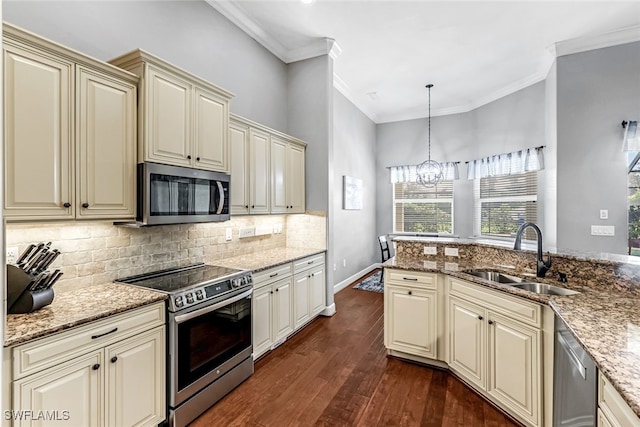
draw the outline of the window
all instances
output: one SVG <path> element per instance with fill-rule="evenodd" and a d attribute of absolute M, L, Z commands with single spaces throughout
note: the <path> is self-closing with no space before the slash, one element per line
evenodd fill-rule
<path fill-rule="evenodd" d="M 491 237 L 514 237 L 521 224 L 528 222 L 537 222 L 537 171 L 532 171 L 524 173 L 489 177 L 476 179 L 474 183 L 475 211 L 475 221 L 476 235 Z M 527 229 L 524 236 L 525 239 L 535 240 L 536 237 L 532 229 Z"/>
<path fill-rule="evenodd" d="M 426 187 L 415 182 L 393 183 L 394 221 L 394 232 L 446 233 L 453 233 L 453 181 L 444 181 L 433 187 Z"/>
<path fill-rule="evenodd" d="M 631 170 L 628 174 L 628 255 L 640 256 L 640 172 Z"/>

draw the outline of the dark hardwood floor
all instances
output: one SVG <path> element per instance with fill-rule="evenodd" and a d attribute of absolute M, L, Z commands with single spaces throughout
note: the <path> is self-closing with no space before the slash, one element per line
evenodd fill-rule
<path fill-rule="evenodd" d="M 387 357 L 383 342 L 383 295 L 367 291 L 353 290 L 352 285 L 335 295 L 337 313 L 331 318 L 320 317 L 280 346 L 256 362 L 254 375 L 192 423 L 191 427 L 218 426 L 438 426 L 488 426 L 501 427 L 518 425 L 471 390 L 448 372 L 402 361 L 392 357 Z"/>

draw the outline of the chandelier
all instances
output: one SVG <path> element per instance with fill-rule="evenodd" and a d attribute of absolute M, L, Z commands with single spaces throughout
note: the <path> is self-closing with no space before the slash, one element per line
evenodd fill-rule
<path fill-rule="evenodd" d="M 417 177 L 417 182 L 425 186 L 430 187 L 435 186 L 443 180 L 443 166 L 438 162 L 431 159 L 431 142 L 430 138 L 431 126 L 431 96 L 430 94 L 431 88 L 435 85 L 431 84 L 427 84 L 426 87 L 429 92 L 428 129 L 428 159 L 418 165 L 416 169 Z"/>

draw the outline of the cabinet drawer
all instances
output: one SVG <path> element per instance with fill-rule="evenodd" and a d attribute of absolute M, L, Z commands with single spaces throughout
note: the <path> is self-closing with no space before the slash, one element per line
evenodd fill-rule
<path fill-rule="evenodd" d="M 612 425 L 617 426 L 623 426 L 636 427 L 640 426 L 640 420 L 603 374 L 599 372 L 598 395 L 598 403 L 600 408 Z"/>
<path fill-rule="evenodd" d="M 513 296 L 478 285 L 463 281 L 455 278 L 449 277 L 450 294 L 459 296 L 509 317 L 527 324 L 540 328 L 542 321 L 542 309 L 541 305 Z"/>
<path fill-rule="evenodd" d="M 320 254 L 311 256 L 293 262 L 294 275 L 300 272 L 315 266 L 325 263 L 325 259 L 324 254 Z"/>
<path fill-rule="evenodd" d="M 433 273 L 421 272 L 404 270 L 390 269 L 385 269 L 385 282 L 406 286 L 415 286 L 425 288 L 437 288 L 437 281 L 438 273 Z"/>
<path fill-rule="evenodd" d="M 103 319 L 44 338 L 20 345 L 13 349 L 13 378 L 17 379 L 41 370 L 58 364 L 77 356 L 155 327 L 165 324 L 165 310 L 164 301 Z"/>
<path fill-rule="evenodd" d="M 265 270 L 253 273 L 254 288 L 258 288 L 271 283 L 275 281 L 286 277 L 292 275 L 292 263 L 288 263 L 278 266 Z"/>

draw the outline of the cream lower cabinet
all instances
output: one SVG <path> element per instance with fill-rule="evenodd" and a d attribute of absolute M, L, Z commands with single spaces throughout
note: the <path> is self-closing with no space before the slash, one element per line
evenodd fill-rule
<path fill-rule="evenodd" d="M 136 76 L 58 45 L 4 23 L 3 31 L 4 75 L 4 159 L 5 169 L 4 192 L 4 216 L 11 220 L 70 219 L 106 218 L 110 219 L 133 218 L 135 214 L 136 116 Z"/>
<path fill-rule="evenodd" d="M 109 61 L 110 63 L 140 76 L 140 96 L 138 107 L 140 124 L 138 157 L 140 161 L 149 161 L 223 172 L 229 172 L 229 102 L 233 95 L 229 92 L 144 51 L 136 50 Z"/>
<path fill-rule="evenodd" d="M 603 374 L 599 371 L 598 390 L 598 406 L 597 423 L 598 427 L 640 427 L 640 420 L 637 416 Z"/>
<path fill-rule="evenodd" d="M 449 282 L 448 316 L 449 342 L 449 366 L 455 372 L 493 400 L 500 406 L 527 424 L 533 426 L 543 425 L 542 406 L 542 332 L 541 305 L 507 295 L 450 277 Z"/>
<path fill-rule="evenodd" d="M 326 282 L 325 275 L 325 254 L 321 253 L 307 257 L 272 268 L 254 273 L 254 291 L 252 303 L 253 335 L 253 355 L 254 359 L 282 344 L 291 334 L 304 326 L 326 308 L 325 303 Z"/>
<path fill-rule="evenodd" d="M 385 269 L 384 316 L 384 342 L 387 349 L 425 358 L 438 359 L 438 333 L 440 324 L 438 313 L 438 293 L 437 289 L 438 275 L 433 273 L 424 273 Z"/>
<path fill-rule="evenodd" d="M 11 349 L 13 366 L 12 399 L 12 412 L 26 411 L 34 417 L 14 417 L 13 426 L 41 426 L 58 425 L 81 426 L 154 426 L 165 420 L 165 344 L 164 303 L 145 307 L 72 330 L 16 347 Z"/>
<path fill-rule="evenodd" d="M 294 287 L 294 328 L 298 329 L 308 322 L 318 314 L 325 308 L 325 293 L 326 289 L 325 270 L 325 263 L 324 254 L 310 257 L 294 262 L 294 272 L 295 274 L 293 283 Z"/>

